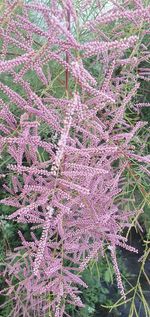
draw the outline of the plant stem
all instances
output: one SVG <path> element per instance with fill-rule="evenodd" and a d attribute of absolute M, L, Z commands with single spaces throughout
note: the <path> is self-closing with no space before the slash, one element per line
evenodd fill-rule
<path fill-rule="evenodd" d="M 69 79 L 69 71 L 70 70 L 66 69 L 65 78 L 65 87 L 67 99 L 69 96 L 69 89 L 68 85 Z M 70 31 L 70 13 L 68 9 L 67 11 L 67 20 L 66 18 L 67 24 L 67 30 Z M 69 55 L 67 51 L 66 53 L 66 62 L 68 65 L 69 61 Z"/>

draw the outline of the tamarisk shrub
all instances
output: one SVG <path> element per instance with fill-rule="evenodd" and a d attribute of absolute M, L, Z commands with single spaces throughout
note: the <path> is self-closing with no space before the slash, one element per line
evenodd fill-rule
<path fill-rule="evenodd" d="M 0 85 L 1 94 L 0 105 L 0 144 L 1 156 L 8 154 L 12 163 L 7 165 L 7 171 L 3 187 L 9 194 L 0 203 L 15 207 L 15 211 L 6 218 L 21 224 L 28 224 L 30 229 L 30 238 L 27 242 L 20 230 L 19 234 L 21 245 L 16 248 L 15 252 L 9 255 L 6 268 L 4 272 L 6 287 L 0 294 L 7 293 L 13 302 L 12 316 L 69 316 L 65 309 L 67 303 L 83 307 L 79 294 L 78 285 L 87 287 L 79 275 L 88 265 L 90 261 L 104 255 L 105 245 L 110 250 L 119 289 L 125 299 L 125 294 L 116 257 L 116 247 L 120 246 L 134 252 L 138 251 L 127 244 L 127 239 L 122 236 L 122 230 L 130 225 L 130 218 L 134 216 L 132 211 L 124 212 L 115 201 L 115 197 L 120 193 L 124 172 L 132 160 L 145 164 L 145 171 L 150 160 L 150 156 L 141 156 L 132 145 L 132 140 L 139 129 L 147 123 L 139 121 L 134 125 L 127 121 L 125 115 L 127 107 L 137 107 L 133 104 L 140 86 L 139 77 L 148 80 L 147 70 L 138 74 L 138 66 L 149 58 L 148 43 L 144 43 L 144 38 L 149 31 L 150 7 L 145 1 L 112 1 L 110 9 L 104 10 L 99 1 L 51 1 L 45 5 L 42 1 L 3 1 L 0 19 L 1 56 L 0 67 L 1 78 Z M 31 72 L 40 83 L 40 89 L 36 90 L 34 84 L 30 79 Z M 50 131 L 50 137 L 45 138 L 42 124 Z M 41 150 L 48 155 L 42 160 Z M 59 73 L 54 75 L 55 66 Z"/>

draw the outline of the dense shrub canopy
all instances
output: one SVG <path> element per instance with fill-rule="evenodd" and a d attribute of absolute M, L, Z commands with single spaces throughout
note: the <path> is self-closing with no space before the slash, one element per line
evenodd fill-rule
<path fill-rule="evenodd" d="M 1 49 L 0 72 L 0 88 L 1 92 L 0 107 L 0 144 L 1 156 L 7 155 L 9 163 L 3 186 L 9 195 L 0 202 L 16 209 L 6 218 L 22 224 L 28 224 L 31 236 L 27 242 L 20 230 L 19 234 L 21 245 L 10 255 L 5 273 L 9 296 L 15 301 L 11 316 L 30 316 L 35 312 L 37 317 L 47 313 L 54 317 L 68 316 L 64 306 L 69 303 L 83 307 L 76 284 L 88 287 L 79 276 L 91 260 L 104 255 L 106 245 L 110 250 L 119 288 L 123 297 L 125 296 L 116 257 L 116 247 L 120 246 L 137 253 L 137 250 L 127 244 L 127 239 L 122 236 L 122 229 L 130 227 L 130 219 L 135 213 L 131 210 L 124 211 L 121 207 L 120 201 L 115 201 L 116 196 L 121 193 L 126 171 L 132 162 L 139 162 L 146 173 L 150 158 L 134 146 L 134 137 L 147 122 L 136 121 L 129 122 L 126 111 L 131 110 L 136 114 L 141 106 L 150 105 L 135 102 L 140 85 L 140 79 L 148 81 L 149 72 L 140 66 L 143 61 L 147 61 L 149 57 L 147 38 L 149 33 L 150 7 L 145 1 L 136 0 L 130 1 L 111 1 L 108 7 L 99 1 L 52 1 L 17 1 L 4 1 L 1 11 L 0 45 Z"/>

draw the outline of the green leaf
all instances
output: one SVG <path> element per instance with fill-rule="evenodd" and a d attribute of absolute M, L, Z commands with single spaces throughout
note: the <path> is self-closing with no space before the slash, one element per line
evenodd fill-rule
<path fill-rule="evenodd" d="M 111 273 L 109 269 L 105 271 L 104 275 L 104 279 L 106 283 L 110 283 L 111 281 Z"/>

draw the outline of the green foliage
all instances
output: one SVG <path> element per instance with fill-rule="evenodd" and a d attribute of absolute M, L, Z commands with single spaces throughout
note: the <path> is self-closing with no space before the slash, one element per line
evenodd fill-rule
<path fill-rule="evenodd" d="M 144 253 L 140 261 L 141 263 L 138 275 L 137 275 L 135 283 L 130 282 L 130 279 L 125 276 L 123 276 L 125 281 L 128 286 L 128 289 L 126 293 L 127 298 L 126 302 L 121 298 L 120 298 L 112 305 L 105 305 L 102 307 L 108 308 L 110 312 L 114 310 L 118 309 L 128 303 L 129 308 L 128 317 L 137 317 L 141 316 L 140 314 L 140 310 L 142 309 L 144 317 L 148 317 L 150 316 L 149 303 L 149 297 L 147 294 L 146 290 L 142 286 L 143 277 L 148 286 L 150 285 L 150 281 L 147 273 L 145 267 L 146 263 L 148 260 L 150 253 L 149 242 L 148 238 L 144 243 L 145 243 Z M 138 301 L 140 302 L 140 305 L 137 305 Z"/>
<path fill-rule="evenodd" d="M 81 309 L 76 309 L 69 305 L 67 307 L 68 311 L 72 317 L 91 317 L 95 315 L 97 305 L 101 308 L 101 305 L 109 305 L 107 306 L 113 305 L 114 300 L 117 300 L 120 296 L 117 288 L 114 270 L 111 262 L 110 255 L 105 251 L 105 256 L 97 261 L 92 261 L 87 269 L 83 272 L 82 277 L 84 281 L 89 287 L 86 289 L 81 288 L 82 293 L 81 297 L 84 304 L 85 302 L 85 307 Z M 128 274 L 121 257 L 121 254 L 118 250 L 118 259 L 120 271 L 122 272 L 122 275 L 128 278 Z M 113 297 L 112 294 L 112 289 L 113 291 Z"/>

